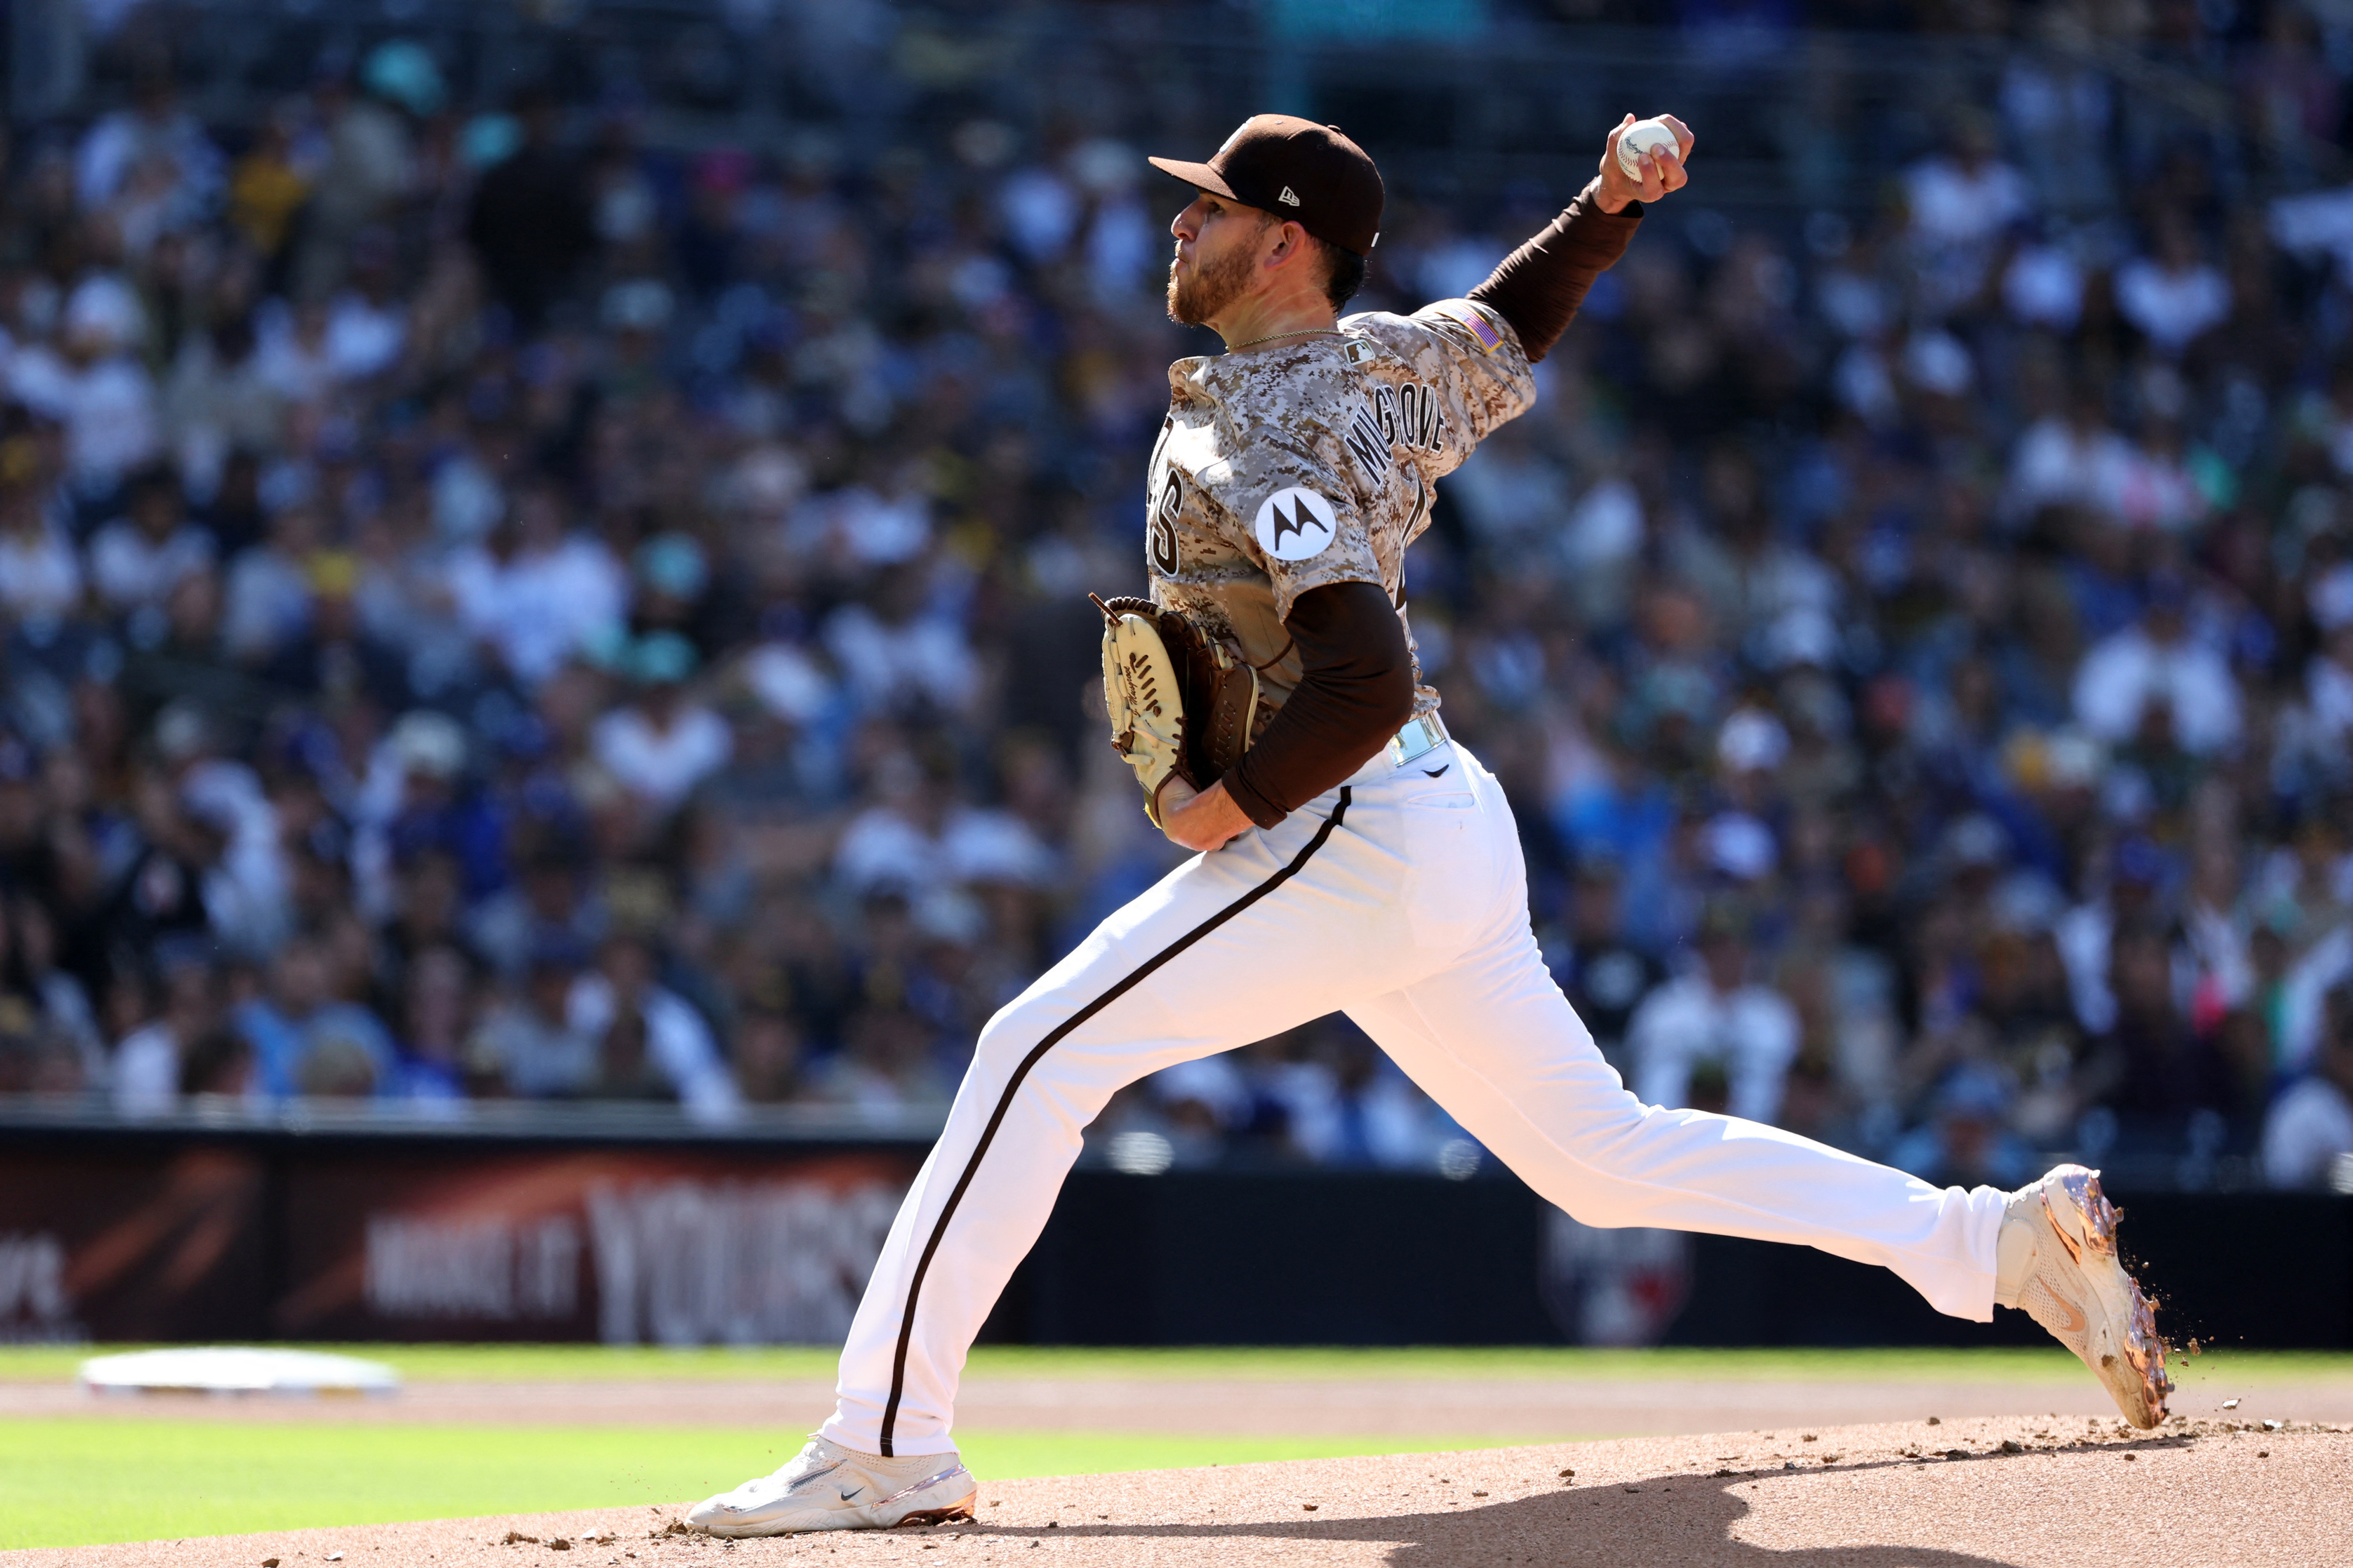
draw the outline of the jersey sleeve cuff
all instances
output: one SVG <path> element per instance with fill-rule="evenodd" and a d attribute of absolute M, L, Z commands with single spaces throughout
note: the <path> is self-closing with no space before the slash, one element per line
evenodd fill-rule
<path fill-rule="evenodd" d="M 1273 805 L 1250 783 L 1246 775 L 1247 753 L 1221 777 L 1228 795 L 1258 828 L 1270 829 L 1279 825 L 1288 815 L 1287 811 Z"/>
<path fill-rule="evenodd" d="M 1297 581 L 1287 573 L 1274 578 L 1277 618 L 1289 623 L 1300 596 L 1315 589 L 1354 583 L 1366 584 L 1387 594 L 1388 590 L 1380 579 L 1377 563 L 1368 564 L 1350 564 L 1328 576 L 1318 575 L 1311 581 Z M 1301 563 L 1314 566 L 1314 562 Z"/>

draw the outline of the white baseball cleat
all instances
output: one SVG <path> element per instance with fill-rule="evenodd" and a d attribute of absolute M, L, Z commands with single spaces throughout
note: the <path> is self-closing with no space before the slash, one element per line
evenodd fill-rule
<path fill-rule="evenodd" d="M 2096 1172 L 2073 1164 L 2057 1166 L 2038 1181 L 2010 1194 L 1999 1235 L 1997 1302 L 2024 1310 L 2097 1374 L 2129 1423 L 2140 1428 L 2154 1428 L 2164 1419 L 2171 1384 L 2166 1368 L 2167 1345 L 2155 1328 L 2153 1308 L 2117 1256 L 2116 1235 L 2119 1215 L 2102 1194 Z"/>
<path fill-rule="evenodd" d="M 814 1434 L 800 1454 L 778 1470 L 696 1505 L 686 1516 L 687 1526 L 723 1538 L 764 1537 L 819 1531 L 892 1528 L 902 1524 L 929 1524 L 972 1517 L 977 1483 L 955 1453 L 884 1459 L 849 1449 Z"/>

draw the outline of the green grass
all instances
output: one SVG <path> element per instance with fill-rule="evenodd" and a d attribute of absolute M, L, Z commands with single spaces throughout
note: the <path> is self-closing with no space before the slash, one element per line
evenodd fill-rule
<path fill-rule="evenodd" d="M 75 1545 L 387 1521 L 636 1505 L 652 1508 L 702 1497 L 782 1463 L 797 1447 L 799 1434 L 745 1428 L 253 1425 L 107 1420 L 0 1420 L 0 1548 Z M 960 1450 L 983 1476 L 1002 1479 L 1492 1446 L 1504 1439 L 1250 1438 L 960 1431 Z"/>
<path fill-rule="evenodd" d="M 1599 1350 L 1571 1347 L 1262 1348 L 1216 1347 L 1147 1349 L 982 1346 L 972 1352 L 967 1375 L 975 1377 L 1399 1379 L 1504 1378 L 1646 1380 L 1677 1378 L 1752 1381 L 2061 1381 L 2081 1376 L 2079 1365 L 2062 1349 L 1709 1349 Z M 813 1347 L 673 1350 L 581 1345 L 354 1345 L 314 1346 L 386 1362 L 410 1381 L 704 1381 L 833 1380 L 835 1352 Z M 2265 1382 L 2353 1376 L 2353 1354 L 2215 1350 L 2189 1363 L 2193 1369 Z M 0 1346 L 0 1382 L 66 1382 L 85 1356 L 133 1347 Z"/>

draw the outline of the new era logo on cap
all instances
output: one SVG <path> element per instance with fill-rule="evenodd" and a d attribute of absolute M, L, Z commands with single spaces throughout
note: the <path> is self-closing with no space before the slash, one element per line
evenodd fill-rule
<path fill-rule="evenodd" d="M 1301 205 L 1299 198 L 1289 186 L 1285 185 L 1281 192 L 1278 199 L 1284 204 L 1296 207 Z"/>

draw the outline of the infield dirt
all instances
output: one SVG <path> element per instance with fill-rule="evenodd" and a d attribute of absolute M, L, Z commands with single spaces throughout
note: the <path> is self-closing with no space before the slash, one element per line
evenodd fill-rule
<path fill-rule="evenodd" d="M 2190 1420 L 2152 1435 L 2125 1432 L 2115 1421 L 2073 1416 L 1811 1427 L 993 1483 L 982 1477 L 980 1519 L 969 1524 L 729 1543 L 668 1531 L 679 1510 L 638 1508 L 0 1553 L 4 1568 L 321 1568 L 325 1564 L 717 1564 L 727 1562 L 1073 1563 L 1124 1568 L 1267 1563 L 1434 1568 L 1522 1563 L 1637 1568 L 1688 1563 L 1760 1568 L 2115 1568 L 2115 1564 L 2279 1564 L 2303 1568 L 2353 1559 L 2353 1432 L 2324 1425 Z"/>

